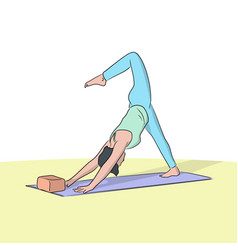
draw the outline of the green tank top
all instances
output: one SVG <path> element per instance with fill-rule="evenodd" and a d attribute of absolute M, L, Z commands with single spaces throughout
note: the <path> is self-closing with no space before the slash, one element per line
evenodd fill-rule
<path fill-rule="evenodd" d="M 130 143 L 126 148 L 127 149 L 133 148 L 139 144 L 141 140 L 140 136 L 145 127 L 148 122 L 148 116 L 146 111 L 142 106 L 136 105 L 137 106 L 132 106 L 124 117 L 119 125 L 113 132 L 110 137 L 110 139 L 115 135 L 116 131 L 122 130 L 126 130 L 131 132 L 132 134 L 132 139 Z"/>

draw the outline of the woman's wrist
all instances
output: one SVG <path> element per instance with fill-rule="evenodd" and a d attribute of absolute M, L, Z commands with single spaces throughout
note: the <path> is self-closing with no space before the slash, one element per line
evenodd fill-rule
<path fill-rule="evenodd" d="M 73 177 L 73 179 L 72 177 L 70 181 L 73 183 L 77 181 L 79 179 L 75 177 Z"/>
<path fill-rule="evenodd" d="M 93 189 L 97 186 L 93 183 L 93 181 L 88 185 L 88 187 Z"/>

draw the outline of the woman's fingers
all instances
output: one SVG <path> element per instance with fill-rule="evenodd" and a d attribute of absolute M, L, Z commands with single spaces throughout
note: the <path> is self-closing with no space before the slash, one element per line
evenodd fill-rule
<path fill-rule="evenodd" d="M 83 187 L 79 187 L 73 190 L 76 192 L 82 192 L 87 188 Z"/>
<path fill-rule="evenodd" d="M 86 193 L 91 190 L 93 190 L 91 188 L 87 187 L 79 187 L 75 189 L 72 189 L 76 192 L 81 192 Z"/>

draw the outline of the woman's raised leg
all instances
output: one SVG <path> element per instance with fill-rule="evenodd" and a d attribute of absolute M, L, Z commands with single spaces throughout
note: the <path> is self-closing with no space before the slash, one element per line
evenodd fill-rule
<path fill-rule="evenodd" d="M 154 110 L 151 104 L 151 93 L 149 79 L 147 74 L 146 69 L 142 60 L 137 53 L 132 52 L 128 54 L 114 64 L 108 69 L 103 73 L 105 79 L 108 80 L 122 73 L 131 67 L 134 81 L 134 85 L 129 95 L 130 106 L 139 105 L 143 106 L 147 112 L 149 120 L 146 129 L 153 138 L 162 155 L 170 168 L 170 171 L 173 167 L 173 172 L 163 175 L 163 177 L 169 177 L 171 173 L 171 175 L 178 175 L 179 171 L 173 158 L 170 147 L 168 143 L 165 138 L 156 115 Z"/>

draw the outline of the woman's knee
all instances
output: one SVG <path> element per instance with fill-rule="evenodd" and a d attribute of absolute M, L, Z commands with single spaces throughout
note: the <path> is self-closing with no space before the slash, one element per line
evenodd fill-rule
<path fill-rule="evenodd" d="M 129 56 L 131 61 L 138 60 L 138 59 L 141 60 L 141 59 L 138 53 L 134 52 L 131 52 L 127 55 Z"/>

